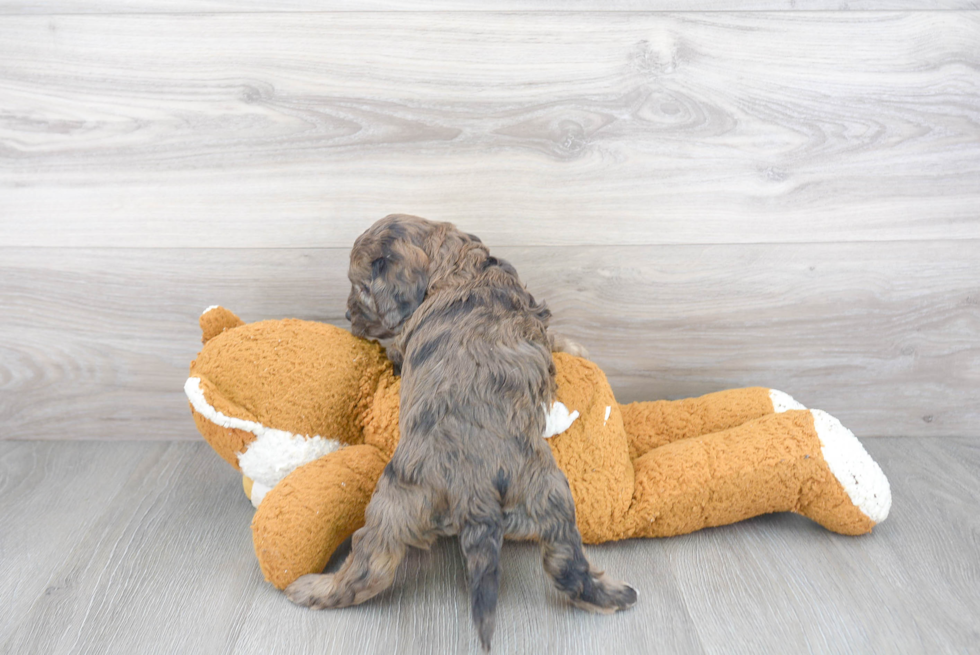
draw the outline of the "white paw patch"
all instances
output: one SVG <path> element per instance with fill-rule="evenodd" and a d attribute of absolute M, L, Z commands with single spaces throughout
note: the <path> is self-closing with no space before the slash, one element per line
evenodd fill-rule
<path fill-rule="evenodd" d="M 851 431 L 841 424 L 838 419 L 821 410 L 811 410 L 816 430 L 822 445 L 822 454 L 831 471 L 841 484 L 852 502 L 856 506 L 870 519 L 877 524 L 886 519 L 889 513 L 891 504 L 891 494 L 889 482 L 881 469 L 866 451 Z"/>
<path fill-rule="evenodd" d="M 769 393 L 773 408 L 775 413 L 781 413 L 790 410 L 802 410 L 807 408 L 797 401 L 790 395 L 778 390 L 770 389 Z"/>

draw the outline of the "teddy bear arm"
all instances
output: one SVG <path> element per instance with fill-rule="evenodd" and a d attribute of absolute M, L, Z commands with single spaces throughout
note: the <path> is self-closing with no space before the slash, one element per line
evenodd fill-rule
<path fill-rule="evenodd" d="M 252 522 L 253 539 L 256 555 L 265 578 L 280 590 L 302 575 L 321 572 L 338 546 L 363 525 L 365 510 L 378 480 L 388 460 L 379 449 L 369 445 L 355 445 L 343 448 L 297 468 L 266 494 L 258 508 Z"/>
<path fill-rule="evenodd" d="M 774 413 L 774 405 L 771 389 L 758 387 L 720 391 L 699 397 L 670 401 L 664 400 L 632 403 L 619 406 L 630 447 L 630 457 L 634 460 L 659 447 L 676 441 L 710 434 L 738 426 L 757 418 Z"/>

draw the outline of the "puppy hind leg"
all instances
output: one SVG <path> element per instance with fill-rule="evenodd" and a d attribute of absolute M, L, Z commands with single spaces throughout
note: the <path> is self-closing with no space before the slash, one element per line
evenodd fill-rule
<path fill-rule="evenodd" d="M 375 526 L 365 526 L 356 532 L 353 537 L 351 554 L 335 574 L 311 574 L 302 576 L 287 587 L 285 593 L 292 602 L 315 609 L 340 608 L 361 603 L 377 595 L 390 586 L 394 580 L 396 570 L 405 553 L 405 545 L 382 536 L 382 532 Z"/>
<path fill-rule="evenodd" d="M 537 523 L 545 570 L 559 590 L 566 594 L 574 605 L 580 608 L 599 613 L 612 613 L 632 606 L 637 600 L 636 591 L 625 583 L 610 578 L 590 565 L 585 556 L 579 531 L 576 525 L 573 500 L 566 481 L 562 476 L 543 497 L 547 499 L 544 505 L 545 511 L 532 511 L 532 517 Z"/>
<path fill-rule="evenodd" d="M 421 545 L 422 526 L 418 525 L 421 504 L 418 498 L 403 487 L 391 484 L 382 478 L 366 511 L 364 526 L 353 535 L 351 553 L 336 574 L 312 574 L 302 576 L 286 588 L 285 593 L 292 602 L 316 609 L 339 608 L 361 603 L 384 591 L 393 583 L 397 567 L 405 556 L 408 544 Z"/>
<path fill-rule="evenodd" d="M 495 629 L 495 616 L 498 597 L 500 574 L 500 555 L 504 532 L 502 516 L 498 514 L 476 518 L 471 518 L 464 521 L 459 533 L 459 543 L 466 562 L 469 580 L 472 617 L 477 629 L 481 645 L 484 651 L 489 651 L 492 636 Z"/>

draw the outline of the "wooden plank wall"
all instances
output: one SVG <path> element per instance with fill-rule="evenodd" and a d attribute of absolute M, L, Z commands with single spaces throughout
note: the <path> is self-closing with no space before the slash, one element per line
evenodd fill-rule
<path fill-rule="evenodd" d="M 839 2 L 661 2 L 662 11 L 632 0 L 610 3 L 507 0 L 483 12 L 457 0 L 430 0 L 405 13 L 395 1 L 202 3 L 108 0 L 0 1 L 0 438 L 197 439 L 180 388 L 198 344 L 197 315 L 206 306 L 221 302 L 248 320 L 292 315 L 343 324 L 347 248 L 373 220 L 396 210 L 456 222 L 515 264 L 536 296 L 548 299 L 560 329 L 587 344 L 623 401 L 692 395 L 740 385 L 771 385 L 836 415 L 861 436 L 979 436 L 980 430 L 980 18 L 976 2 Z"/>

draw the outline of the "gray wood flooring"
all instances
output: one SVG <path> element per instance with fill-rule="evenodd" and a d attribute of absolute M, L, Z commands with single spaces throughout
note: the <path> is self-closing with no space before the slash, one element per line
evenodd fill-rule
<path fill-rule="evenodd" d="M 368 605 L 322 614 L 297 608 L 262 580 L 251 549 L 249 523 L 252 512 L 235 473 L 202 442 L 5 442 L 0 447 L 0 653 L 137 653 L 452 653 L 479 652 L 469 619 L 464 569 L 454 541 L 442 541 L 429 553 L 414 553 L 402 568 L 394 588 Z M 641 593 L 637 607 L 612 617 L 594 616 L 567 607 L 544 579 L 535 545 L 509 543 L 504 550 L 504 571 L 494 653 L 905 653 L 975 653 L 980 651 L 980 518 L 980 444 L 971 439 L 881 438 L 866 443 L 889 476 L 895 497 L 892 516 L 867 537 L 843 538 L 793 515 L 774 515 L 678 538 L 632 541 L 587 548 L 594 563 L 634 583 Z"/>

